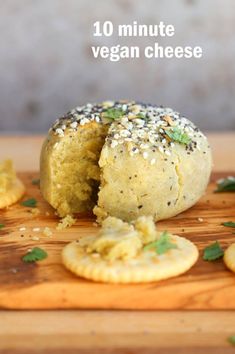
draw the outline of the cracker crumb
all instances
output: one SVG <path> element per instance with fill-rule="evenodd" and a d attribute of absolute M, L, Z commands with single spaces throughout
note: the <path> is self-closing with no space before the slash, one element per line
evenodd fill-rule
<path fill-rule="evenodd" d="M 58 230 L 62 230 L 66 228 L 70 227 L 76 223 L 76 219 L 71 216 L 72 215 L 67 215 L 67 216 L 61 219 L 58 224 L 56 228 Z"/>
<path fill-rule="evenodd" d="M 40 210 L 37 208 L 31 208 L 31 210 L 30 211 L 32 215 L 36 216 L 40 214 Z"/>
<path fill-rule="evenodd" d="M 52 236 L 52 232 L 50 228 L 49 227 L 45 227 L 43 231 L 43 235 L 48 236 L 48 237 Z"/>
<path fill-rule="evenodd" d="M 37 241 L 41 239 L 37 236 L 33 236 L 31 239 L 35 241 Z"/>

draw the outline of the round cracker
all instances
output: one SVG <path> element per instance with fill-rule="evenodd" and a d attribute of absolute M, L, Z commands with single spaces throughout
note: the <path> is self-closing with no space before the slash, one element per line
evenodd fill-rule
<path fill-rule="evenodd" d="M 177 276 L 184 273 L 194 265 L 198 258 L 198 249 L 194 244 L 185 238 L 174 235 L 172 235 L 171 239 L 177 246 L 177 248 L 169 250 L 166 253 L 159 255 L 153 250 L 142 250 L 138 256 L 132 259 L 126 260 L 115 260 L 112 263 L 94 254 L 90 254 L 86 253 L 86 248 L 79 241 L 75 241 L 65 246 L 62 252 L 62 259 L 64 266 L 78 276 L 95 281 L 113 283 L 140 283 L 157 281 Z M 94 237 L 90 237 L 90 242 L 96 238 Z"/>
<path fill-rule="evenodd" d="M 15 203 L 23 196 L 25 192 L 25 188 L 21 180 L 16 177 L 11 187 L 4 193 L 0 195 L 0 209 L 7 207 Z"/>
<path fill-rule="evenodd" d="M 226 265 L 231 271 L 235 272 L 235 243 L 233 243 L 225 250 L 224 257 L 224 261 Z"/>

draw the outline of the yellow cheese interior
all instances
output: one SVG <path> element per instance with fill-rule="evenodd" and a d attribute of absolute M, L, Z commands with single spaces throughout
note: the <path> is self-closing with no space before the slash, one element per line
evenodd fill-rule
<path fill-rule="evenodd" d="M 16 178 L 16 175 L 14 170 L 12 161 L 9 159 L 0 163 L 0 194 L 3 194 L 7 192 L 11 187 Z"/>

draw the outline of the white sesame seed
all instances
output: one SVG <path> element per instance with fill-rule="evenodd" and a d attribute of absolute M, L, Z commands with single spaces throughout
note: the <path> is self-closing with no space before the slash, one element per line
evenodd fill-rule
<path fill-rule="evenodd" d="M 153 165 L 155 164 L 156 160 L 154 157 L 152 160 L 151 158 L 150 164 Z"/>
<path fill-rule="evenodd" d="M 70 125 L 71 128 L 75 129 L 77 127 L 78 123 L 76 122 L 72 122 Z"/>
<path fill-rule="evenodd" d="M 159 146 L 158 148 L 161 153 L 164 153 L 164 150 L 162 146 Z"/>
<path fill-rule="evenodd" d="M 139 153 L 139 149 L 135 147 L 133 151 L 135 154 Z"/>
<path fill-rule="evenodd" d="M 120 136 L 124 137 L 128 137 L 131 133 L 127 130 L 123 130 L 121 131 L 120 132 Z"/>
<path fill-rule="evenodd" d="M 64 137 L 64 132 L 61 128 L 57 128 L 56 130 L 56 134 L 57 134 L 62 137 L 63 135 Z"/>
<path fill-rule="evenodd" d="M 198 221 L 201 222 L 205 221 L 202 219 L 204 218 L 199 217 L 198 216 Z"/>
<path fill-rule="evenodd" d="M 41 231 L 40 230 L 40 228 L 38 227 L 36 227 L 32 229 L 32 231 L 37 232 Z"/>
<path fill-rule="evenodd" d="M 165 153 L 167 156 L 171 156 L 171 155 L 170 151 L 166 150 L 165 149 Z"/>
<path fill-rule="evenodd" d="M 146 159 L 148 158 L 148 153 L 145 151 L 143 154 L 143 158 Z"/>
<path fill-rule="evenodd" d="M 119 143 L 115 140 L 113 140 L 111 144 L 111 148 L 115 148 L 118 144 Z"/>
<path fill-rule="evenodd" d="M 25 231 L 26 229 L 26 227 L 21 227 L 20 226 L 19 231 Z"/>
<path fill-rule="evenodd" d="M 41 239 L 37 236 L 33 236 L 31 239 L 35 241 L 37 241 Z"/>
<path fill-rule="evenodd" d="M 143 149 L 148 149 L 149 147 L 149 145 L 147 144 L 142 144 L 144 143 L 140 144 L 140 148 Z"/>

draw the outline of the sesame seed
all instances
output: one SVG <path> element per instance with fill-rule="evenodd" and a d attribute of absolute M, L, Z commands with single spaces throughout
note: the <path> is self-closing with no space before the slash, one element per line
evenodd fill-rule
<path fill-rule="evenodd" d="M 41 239 L 37 236 L 33 236 L 31 239 L 35 241 L 37 241 Z"/>
<path fill-rule="evenodd" d="M 154 157 L 152 160 L 151 158 L 150 164 L 153 165 L 155 164 L 156 160 Z"/>
<path fill-rule="evenodd" d="M 76 122 L 72 122 L 70 125 L 71 128 L 75 129 L 77 127 L 78 123 Z"/>
<path fill-rule="evenodd" d="M 111 144 L 111 148 L 115 148 L 118 144 L 119 143 L 115 140 L 113 140 Z"/>
<path fill-rule="evenodd" d="M 64 136 L 64 132 L 61 128 L 57 128 L 56 131 L 56 133 L 60 136 Z"/>
<path fill-rule="evenodd" d="M 146 159 L 148 158 L 148 153 L 145 151 L 143 154 L 143 158 Z"/>
<path fill-rule="evenodd" d="M 26 229 L 26 227 L 21 227 L 20 226 L 19 231 L 25 231 Z"/>
<path fill-rule="evenodd" d="M 147 153 L 149 149 L 154 150 L 158 148 L 160 152 L 170 156 L 171 152 L 167 150 L 167 146 L 173 148 L 175 145 L 173 140 L 166 139 L 165 129 L 169 126 L 179 127 L 182 131 L 187 133 L 191 138 L 191 144 L 184 147 L 188 154 L 196 149 L 201 150 L 196 141 L 200 137 L 205 139 L 205 136 L 187 119 L 171 109 L 167 107 L 157 106 L 138 103 L 133 101 L 129 102 L 123 101 L 107 101 L 100 104 L 93 104 L 89 103 L 83 106 L 76 107 L 61 118 L 57 119 L 52 128 L 52 132 L 60 137 L 64 136 L 66 130 L 72 132 L 77 129 L 79 125 L 82 126 L 90 122 L 95 121 L 100 124 L 109 124 L 109 131 L 106 139 L 106 143 L 113 148 L 118 145 L 127 144 L 129 153 L 132 157 L 133 154 L 142 153 L 145 149 Z M 117 118 L 104 121 L 101 114 L 111 108 L 121 111 L 121 116 Z M 133 150 L 130 146 L 129 142 L 133 143 L 138 149 Z M 57 143 L 54 146 L 56 149 Z"/>

